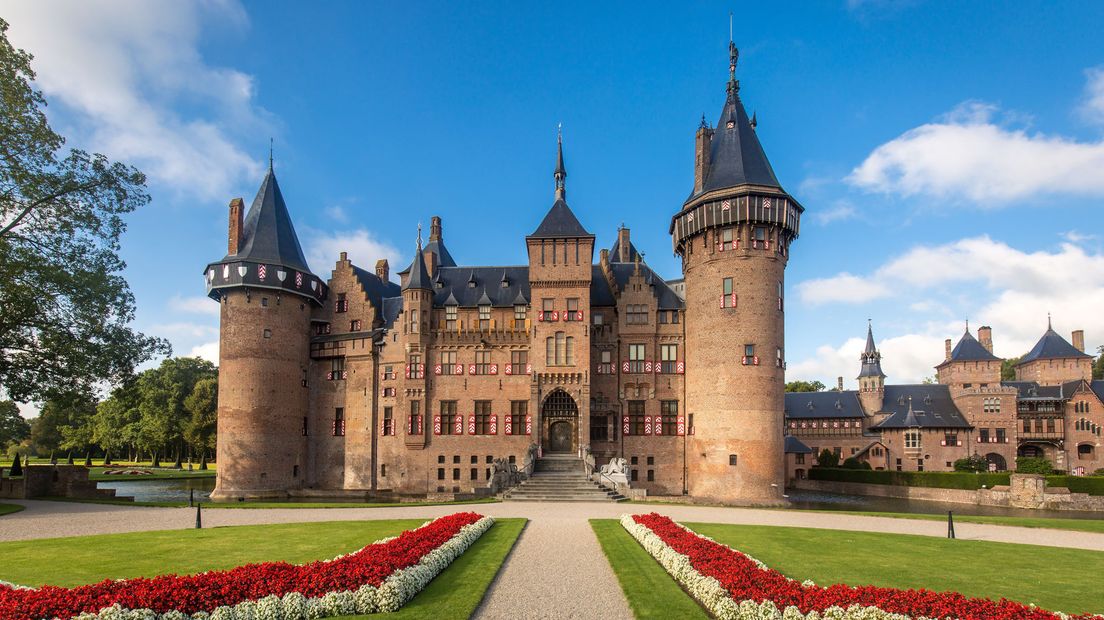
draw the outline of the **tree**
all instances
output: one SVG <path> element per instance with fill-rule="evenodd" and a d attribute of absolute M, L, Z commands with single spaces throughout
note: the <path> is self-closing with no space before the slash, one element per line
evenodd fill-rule
<path fill-rule="evenodd" d="M 826 386 L 821 382 L 817 380 L 810 382 L 808 381 L 797 380 L 785 383 L 785 392 L 816 392 L 823 391 Z"/>
<path fill-rule="evenodd" d="M 192 393 L 200 380 L 217 376 L 217 370 L 211 362 L 195 357 L 166 358 L 158 368 L 145 371 L 139 375 L 136 386 L 140 400 L 139 408 L 138 441 L 140 447 L 154 454 L 154 460 L 168 451 L 176 451 L 178 459 L 184 447 L 184 427 L 192 417 L 185 407 L 185 401 Z"/>
<path fill-rule="evenodd" d="M 196 382 L 191 394 L 184 400 L 184 405 L 191 418 L 184 424 L 184 436 L 185 440 L 195 453 L 201 456 L 205 456 L 208 449 L 214 449 L 217 423 L 217 403 L 218 387 L 217 376 L 203 378 Z"/>
<path fill-rule="evenodd" d="M 20 415 L 18 407 L 14 401 L 0 401 L 0 450 L 11 443 L 19 443 L 30 435 L 30 423 Z"/>
<path fill-rule="evenodd" d="M 135 385 L 137 380 L 131 380 L 113 390 L 109 396 L 98 404 L 92 422 L 92 441 L 104 450 L 105 456 L 120 455 L 137 445 L 140 399 Z"/>
<path fill-rule="evenodd" d="M 83 428 L 88 425 L 96 407 L 96 400 L 91 395 L 76 393 L 53 394 L 42 406 L 39 416 L 31 421 L 31 437 L 35 451 L 41 455 L 64 449 L 70 449 L 74 446 L 84 447 L 74 443 L 84 439 Z"/>
<path fill-rule="evenodd" d="M 1023 355 L 1016 357 L 1002 360 L 1001 369 L 1001 381 L 1012 381 L 1016 380 L 1015 369 L 1016 364 L 1018 364 L 1023 357 Z"/>
<path fill-rule="evenodd" d="M 1094 362 L 1092 372 L 1092 378 L 1095 380 L 1104 380 L 1104 345 L 1100 345 L 1097 350 L 1098 354 L 1098 359 Z"/>
<path fill-rule="evenodd" d="M 126 264 L 118 256 L 120 234 L 126 229 L 122 216 L 149 202 L 144 175 L 134 168 L 108 161 L 105 156 L 72 149 L 62 153 L 64 139 L 47 124 L 44 96 L 29 85 L 34 78 L 30 55 L 12 46 L 6 37 L 7 22 L 0 19 L 0 293 L 0 385 L 16 401 L 44 400 L 58 392 L 91 392 L 92 387 L 105 381 L 114 383 L 131 374 L 137 365 L 170 350 L 166 341 L 145 336 L 127 327 L 134 315 L 135 299 L 120 274 Z"/>
<path fill-rule="evenodd" d="M 984 472 L 988 471 L 988 461 L 982 456 L 976 453 L 970 456 L 955 460 L 953 464 L 954 471 L 977 472 Z"/>
<path fill-rule="evenodd" d="M 17 452 L 14 457 L 12 465 L 9 471 L 9 476 L 12 477 L 23 476 L 23 470 L 21 462 L 20 456 Z"/>
<path fill-rule="evenodd" d="M 935 376 L 927 376 L 922 379 L 922 384 L 927 385 L 933 385 L 937 384 L 937 380 Z"/>
<path fill-rule="evenodd" d="M 820 467 L 834 468 L 839 466 L 839 455 L 833 451 L 826 448 L 817 456 L 817 465 Z"/>
<path fill-rule="evenodd" d="M 847 469 L 869 470 L 873 469 L 869 462 L 863 461 L 853 457 L 849 457 L 843 461 L 842 468 Z"/>

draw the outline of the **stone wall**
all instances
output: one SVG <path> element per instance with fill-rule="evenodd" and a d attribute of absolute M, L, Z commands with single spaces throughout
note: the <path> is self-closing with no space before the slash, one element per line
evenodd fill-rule
<path fill-rule="evenodd" d="M 115 491 L 111 489 L 98 489 L 96 483 L 89 480 L 89 469 L 80 465 L 25 465 L 22 479 L 0 478 L 0 499 L 32 499 L 40 497 L 62 497 L 78 499 L 115 499 Z"/>

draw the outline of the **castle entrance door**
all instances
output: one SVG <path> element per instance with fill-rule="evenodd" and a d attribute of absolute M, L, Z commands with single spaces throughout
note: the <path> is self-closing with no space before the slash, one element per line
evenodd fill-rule
<path fill-rule="evenodd" d="M 574 453 L 578 446 L 578 408 L 573 398 L 565 390 L 557 389 L 550 393 L 543 403 L 541 410 L 541 415 L 543 426 L 542 441 L 544 451 L 551 453 Z"/>

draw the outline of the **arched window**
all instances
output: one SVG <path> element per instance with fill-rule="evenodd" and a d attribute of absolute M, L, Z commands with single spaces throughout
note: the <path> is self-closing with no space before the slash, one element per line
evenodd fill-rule
<path fill-rule="evenodd" d="M 567 337 L 566 340 L 565 365 L 572 366 L 575 364 L 574 349 L 574 337 Z"/>
<path fill-rule="evenodd" d="M 1094 457 L 1094 447 L 1090 444 L 1080 444 L 1077 448 L 1078 459 L 1085 460 L 1092 460 Z"/>

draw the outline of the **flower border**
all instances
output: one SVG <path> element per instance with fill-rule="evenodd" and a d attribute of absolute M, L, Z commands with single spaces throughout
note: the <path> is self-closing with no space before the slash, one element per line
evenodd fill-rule
<path fill-rule="evenodd" d="M 1100 619 L 1104 616 L 1088 614 L 1075 616 L 1049 611 L 1003 599 L 998 602 L 986 599 L 968 598 L 956 593 L 939 593 L 923 590 L 865 587 L 857 588 L 841 585 L 822 587 L 810 581 L 798 583 L 749 556 L 701 535 L 662 515 L 653 513 L 646 515 L 622 515 L 620 523 L 692 598 L 698 601 L 711 615 L 721 620 L 913 620 L 913 616 L 887 610 L 871 601 L 885 602 L 892 599 L 898 607 L 909 598 L 922 599 L 930 606 L 944 610 L 931 616 L 915 616 L 915 620 L 928 620 L 979 617 L 998 619 Z M 716 578 L 701 572 L 694 564 L 696 559 L 703 565 L 705 558 L 693 558 L 674 549 L 652 525 L 665 529 L 677 528 L 678 538 L 688 533 L 710 549 L 714 561 L 718 555 L 730 554 L 730 561 L 753 573 L 760 572 L 764 582 L 771 581 L 786 600 L 797 604 L 781 604 L 767 596 L 740 599 Z M 981 616 L 979 607 L 986 608 Z"/>
<path fill-rule="evenodd" d="M 354 590 L 331 591 L 317 597 L 309 597 L 295 591 L 217 607 L 209 612 L 197 612 L 190 614 L 179 611 L 156 612 L 150 609 L 127 609 L 117 603 L 94 612 L 86 612 L 70 617 L 75 620 L 283 620 L 324 618 L 332 616 L 396 611 L 421 591 L 453 561 L 461 555 L 495 523 L 494 518 L 471 513 L 467 513 L 479 519 L 462 527 L 445 542 L 421 556 L 416 563 L 396 570 L 386 577 L 377 588 L 367 583 Z M 375 542 L 357 551 L 321 562 L 329 563 L 364 552 L 374 545 L 386 544 L 398 537 L 388 537 Z M 10 592 L 35 589 L 0 581 L 0 603 L 4 600 L 5 588 Z M 418 528 L 403 533 L 416 532 L 442 520 L 461 517 L 466 513 L 456 513 L 427 522 Z M 274 563 L 255 565 L 263 567 Z"/>

